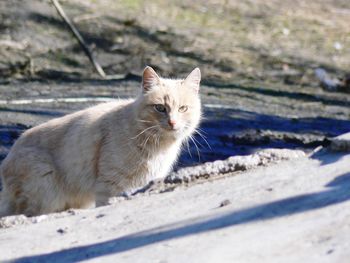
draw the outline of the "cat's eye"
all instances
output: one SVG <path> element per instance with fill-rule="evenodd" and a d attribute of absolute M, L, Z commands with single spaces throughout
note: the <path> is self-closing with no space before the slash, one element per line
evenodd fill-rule
<path fill-rule="evenodd" d="M 179 107 L 178 111 L 182 113 L 187 111 L 188 110 L 188 106 L 182 106 L 180 107 Z"/>
<path fill-rule="evenodd" d="M 160 104 L 155 104 L 157 105 L 154 105 L 155 110 L 161 113 L 167 112 L 166 111 L 166 109 L 164 105 Z"/>

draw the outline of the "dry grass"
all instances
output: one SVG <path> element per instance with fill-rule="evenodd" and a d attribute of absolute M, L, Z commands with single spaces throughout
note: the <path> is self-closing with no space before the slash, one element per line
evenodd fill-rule
<path fill-rule="evenodd" d="M 109 16 L 135 20 L 137 24 L 152 31 L 173 32 L 187 40 L 180 51 L 197 53 L 208 59 L 224 65 L 230 73 L 242 73 L 256 77 L 263 76 L 265 71 L 282 69 L 287 63 L 288 68 L 293 68 L 305 70 L 309 67 L 324 65 L 335 70 L 346 71 L 350 69 L 350 3 L 346 1 L 308 1 L 304 0 L 292 1 L 261 0 L 241 1 L 237 0 L 223 1 L 214 0 L 208 1 L 113 1 L 84 1 L 90 11 L 101 13 Z M 218 73 L 229 75 L 223 70 L 208 66 L 207 75 Z M 82 4 L 81 0 L 74 3 Z"/>
<path fill-rule="evenodd" d="M 244 82 L 250 81 L 288 82 L 302 84 L 310 82 L 313 69 L 317 67 L 323 67 L 340 76 L 350 70 L 350 2 L 345 0 L 319 0 L 313 1 L 301 0 L 293 1 L 271 0 L 267 1 L 259 0 L 242 1 L 236 0 L 184 1 L 163 1 L 159 0 L 151 1 L 129 0 L 118 1 L 108 0 L 72 0 L 61 2 L 70 17 L 75 19 L 76 24 L 91 43 L 95 43 L 95 48 L 101 62 L 111 73 L 139 72 L 145 64 L 155 65 L 163 73 L 181 73 L 196 65 L 200 65 L 207 79 Z M 26 53 L 39 63 L 36 63 L 36 71 L 45 70 L 41 64 L 64 72 L 74 71 L 83 74 L 90 69 L 66 28 L 57 26 L 59 19 L 49 4 L 43 2 L 35 10 L 55 19 L 52 25 L 38 21 L 27 21 L 28 29 L 35 37 Z M 47 49 L 42 44 L 43 37 L 50 43 L 54 44 Z M 30 2 L 24 6 L 32 13 L 34 8 L 30 8 Z M 40 48 L 47 51 L 40 53 Z"/>

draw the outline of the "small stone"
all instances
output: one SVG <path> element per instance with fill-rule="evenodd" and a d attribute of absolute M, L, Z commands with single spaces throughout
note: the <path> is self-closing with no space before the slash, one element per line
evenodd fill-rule
<path fill-rule="evenodd" d="M 62 234 L 66 234 L 67 232 L 67 228 L 63 229 L 61 228 L 57 230 L 57 233 Z"/>
<path fill-rule="evenodd" d="M 96 215 L 97 220 L 99 218 L 101 218 L 107 216 L 104 214 L 100 214 Z"/>
<path fill-rule="evenodd" d="M 326 254 L 331 254 L 335 251 L 333 249 L 329 249 L 331 250 L 328 250 Z"/>
<path fill-rule="evenodd" d="M 39 215 L 41 216 L 37 216 L 32 219 L 33 224 L 34 223 L 38 223 L 47 219 L 49 217 L 46 215 Z"/>
<path fill-rule="evenodd" d="M 219 207 L 223 207 L 231 204 L 231 201 L 227 199 L 223 200 L 220 204 Z"/>
<path fill-rule="evenodd" d="M 337 50 L 341 50 L 343 47 L 343 45 L 339 42 L 334 42 L 333 47 Z"/>
<path fill-rule="evenodd" d="M 23 215 L 13 215 L 15 216 L 10 216 L 4 217 L 0 219 L 0 229 L 3 228 L 7 228 L 18 225 L 23 225 L 30 224 L 31 222 L 29 218 Z"/>
<path fill-rule="evenodd" d="M 350 132 L 348 133 L 346 133 L 331 139 L 331 143 L 329 147 L 331 149 L 329 150 L 340 152 L 350 152 Z"/>
<path fill-rule="evenodd" d="M 290 34 L 290 30 L 287 28 L 283 28 L 282 31 L 283 34 L 287 36 Z"/>

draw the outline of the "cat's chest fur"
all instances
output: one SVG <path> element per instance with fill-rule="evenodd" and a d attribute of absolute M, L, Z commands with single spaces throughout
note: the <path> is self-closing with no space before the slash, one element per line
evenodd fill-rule
<path fill-rule="evenodd" d="M 175 141 L 165 147 L 160 143 L 160 148 L 154 147 L 152 141 L 145 145 L 140 145 L 132 143 L 120 148 L 120 143 L 116 139 L 103 150 L 100 165 L 101 169 L 99 171 L 101 176 L 114 177 L 122 178 L 116 184 L 117 187 L 126 188 L 134 188 L 146 183 L 147 181 L 165 177 L 166 175 L 171 169 L 178 156 L 181 146 L 181 141 Z M 129 138 L 125 140 L 131 140 Z"/>
<path fill-rule="evenodd" d="M 172 167 L 177 156 L 180 148 L 180 146 L 176 144 L 173 145 L 173 146 L 166 150 L 158 153 L 153 156 L 146 161 L 146 165 L 149 178 L 147 179 L 152 179 L 163 178 L 169 171 Z"/>

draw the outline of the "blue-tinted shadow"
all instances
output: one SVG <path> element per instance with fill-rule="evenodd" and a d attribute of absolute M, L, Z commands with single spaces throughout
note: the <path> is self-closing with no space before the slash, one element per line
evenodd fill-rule
<path fill-rule="evenodd" d="M 233 140 L 231 136 L 248 131 L 269 131 L 301 135 L 314 135 L 320 138 L 334 137 L 350 131 L 350 120 L 342 120 L 318 117 L 314 118 L 290 118 L 263 114 L 235 109 L 210 109 L 206 108 L 204 115 L 206 118 L 201 124 L 201 132 L 207 142 L 197 134 L 195 140 L 199 150 L 199 154 L 193 142 L 190 141 L 189 150 L 185 146 L 179 161 L 178 167 L 182 167 L 220 159 L 225 159 L 231 156 L 240 155 L 248 155 L 258 150 L 267 148 L 308 149 L 312 149 L 320 145 L 325 146 L 329 143 L 327 139 L 306 143 L 296 139 L 283 138 L 279 140 L 264 138 L 254 143 L 242 140 Z M 207 141 L 210 146 L 208 148 Z"/>
<path fill-rule="evenodd" d="M 219 215 L 211 218 L 206 218 L 194 219 L 165 226 L 134 234 L 103 242 L 95 244 L 71 248 L 46 254 L 21 258 L 13 261 L 16 262 L 75 262 L 107 255 L 120 253 L 168 240 L 179 238 L 242 224 L 271 219 L 300 213 L 316 209 L 320 209 L 332 205 L 350 200 L 350 172 L 336 178 L 327 184 L 328 189 L 320 192 L 306 194 L 288 198 L 257 206 Z"/>

